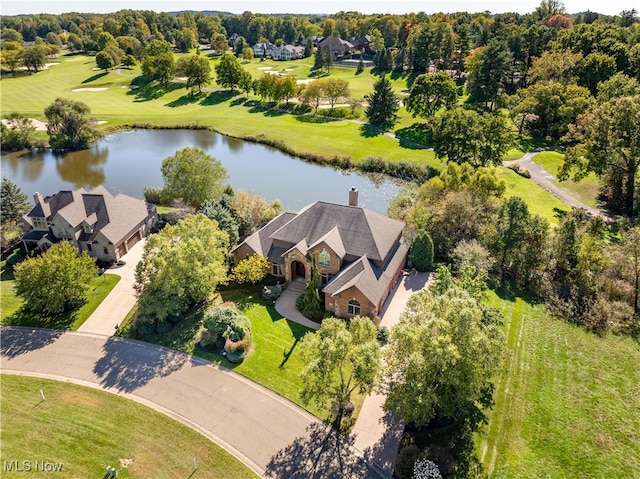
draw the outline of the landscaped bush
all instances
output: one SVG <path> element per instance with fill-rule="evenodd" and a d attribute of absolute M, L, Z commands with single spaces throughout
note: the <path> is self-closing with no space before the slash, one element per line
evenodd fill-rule
<path fill-rule="evenodd" d="M 433 265 L 434 251 L 434 247 L 432 239 L 426 231 L 422 231 L 414 239 L 410 248 L 409 257 L 417 271 L 430 271 Z"/>
<path fill-rule="evenodd" d="M 429 166 L 403 161 L 388 161 L 376 156 L 369 156 L 362 161 L 358 166 L 362 171 L 376 173 L 386 174 L 393 177 L 409 181 L 415 181 L 419 183 L 423 183 L 436 174 Z"/>
<path fill-rule="evenodd" d="M 220 348 L 224 347 L 225 354 L 228 360 L 235 363 L 242 361 L 248 352 L 250 344 L 250 322 L 248 318 L 240 313 L 235 307 L 222 305 L 207 309 L 204 314 L 203 327 L 198 336 L 198 343 L 203 347 L 211 347 Z"/>
<path fill-rule="evenodd" d="M 170 205 L 172 201 L 171 197 L 165 193 L 164 188 L 158 187 L 147 187 L 143 189 L 143 194 L 146 202 L 158 205 Z"/>
<path fill-rule="evenodd" d="M 159 321 L 156 326 L 156 330 L 157 334 L 161 334 L 160 335 L 169 333 L 172 329 L 172 324 L 168 321 Z"/>
<path fill-rule="evenodd" d="M 377 329 L 377 339 L 380 343 L 384 345 L 388 342 L 389 334 L 389 329 L 385 326 L 378 326 Z"/>
<path fill-rule="evenodd" d="M 156 334 L 156 327 L 154 323 L 152 322 L 143 322 L 139 324 L 138 323 L 137 331 L 140 336 L 150 336 Z"/>

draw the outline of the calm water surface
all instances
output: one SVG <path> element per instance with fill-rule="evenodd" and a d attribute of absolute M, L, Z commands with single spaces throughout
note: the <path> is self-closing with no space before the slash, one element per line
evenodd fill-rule
<path fill-rule="evenodd" d="M 353 186 L 358 187 L 360 205 L 385 214 L 388 205 L 400 187 L 389 179 L 377 181 L 353 172 L 346 172 L 305 162 L 266 146 L 227 137 L 213 132 L 200 130 L 133 130 L 109 135 L 87 150 L 59 155 L 49 151 L 2 155 L 2 176 L 11 179 L 29 196 L 38 191 L 47 196 L 63 189 L 91 188 L 101 184 L 113 193 L 122 192 L 129 195 L 142 198 L 142 187 L 161 186 L 163 182 L 160 168 L 163 159 L 186 147 L 199 147 L 220 161 L 229 173 L 228 181 L 234 188 L 261 194 L 268 201 L 279 199 L 285 209 L 296 210 L 317 200 L 346 203 L 348 190 Z"/>

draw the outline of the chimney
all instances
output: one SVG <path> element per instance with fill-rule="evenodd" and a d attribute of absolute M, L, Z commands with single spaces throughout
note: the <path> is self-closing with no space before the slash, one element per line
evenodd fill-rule
<path fill-rule="evenodd" d="M 36 206 L 42 204 L 43 200 L 43 196 L 41 193 L 37 192 L 36 192 L 33 197 L 34 197 L 34 201 Z"/>
<path fill-rule="evenodd" d="M 354 185 L 349 191 L 349 203 L 348 201 L 349 206 L 352 206 L 357 207 L 358 205 L 358 190 Z"/>

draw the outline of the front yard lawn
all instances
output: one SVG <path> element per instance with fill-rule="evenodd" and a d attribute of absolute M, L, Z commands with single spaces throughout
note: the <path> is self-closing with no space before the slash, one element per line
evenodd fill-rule
<path fill-rule="evenodd" d="M 77 330 L 95 310 L 118 282 L 121 277 L 111 274 L 105 274 L 98 277 L 91 283 L 87 301 L 81 308 L 56 315 L 44 315 L 27 311 L 24 307 L 24 301 L 14 293 L 14 283 L 13 268 L 4 260 L 1 267 L 1 291 L 0 324 L 4 325 L 36 327 Z"/>

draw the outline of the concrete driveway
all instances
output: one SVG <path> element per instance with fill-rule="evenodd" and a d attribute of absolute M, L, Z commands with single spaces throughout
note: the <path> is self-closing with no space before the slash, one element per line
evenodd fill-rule
<path fill-rule="evenodd" d="M 401 279 L 394 289 L 387 298 L 381 312 L 381 320 L 380 325 L 390 328 L 398 322 L 407 302 L 411 295 L 424 289 L 433 277 L 433 273 L 421 272 L 415 270 L 411 270 L 403 275 Z"/>
<path fill-rule="evenodd" d="M 398 416 L 392 413 L 384 411 L 383 406 L 386 396 L 374 392 L 366 397 L 356 423 L 353 429 L 355 440 L 354 445 L 359 450 L 364 451 L 365 457 L 372 463 L 378 464 L 387 474 L 391 475 L 394 469 L 395 461 L 404 429 L 404 424 Z M 381 325 L 390 328 L 398 322 L 407 302 L 411 295 L 426 288 L 434 273 L 421 273 L 413 270 L 404 275 L 386 300 L 381 313 Z"/>
<path fill-rule="evenodd" d="M 137 301 L 134 288 L 135 280 L 135 269 L 142 256 L 146 239 L 143 239 L 134 245 L 122 259 L 126 264 L 122 266 L 114 266 L 108 269 L 107 273 L 119 275 L 121 279 L 93 313 L 79 328 L 78 332 L 90 333 L 110 336 L 115 333 L 117 327 L 128 314 Z"/>

